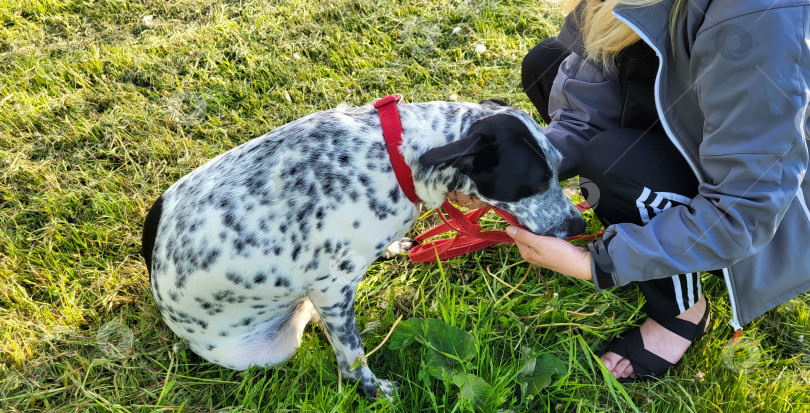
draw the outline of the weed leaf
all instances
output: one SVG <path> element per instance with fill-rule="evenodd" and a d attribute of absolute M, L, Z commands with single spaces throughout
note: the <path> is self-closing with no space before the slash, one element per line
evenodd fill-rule
<path fill-rule="evenodd" d="M 454 376 L 463 372 L 459 367 L 458 363 L 451 359 L 434 350 L 429 349 L 425 358 L 425 363 L 426 371 L 430 376 L 443 381 L 448 381 Z"/>
<path fill-rule="evenodd" d="M 548 354 L 544 354 L 539 357 L 530 361 L 524 369 L 519 374 L 520 378 L 519 381 L 524 399 L 529 398 L 538 394 L 546 387 L 551 384 L 553 376 L 564 374 L 567 370 L 565 363 L 554 355 Z"/>
<path fill-rule="evenodd" d="M 395 332 L 390 347 L 395 349 L 407 346 L 415 340 L 435 351 L 458 362 L 470 361 L 474 357 L 476 350 L 472 335 L 454 326 L 449 325 L 438 319 L 431 319 L 411 318 L 401 323 Z"/>
<path fill-rule="evenodd" d="M 495 393 L 490 385 L 483 379 L 471 373 L 457 374 L 453 377 L 453 383 L 457 385 L 460 389 L 459 394 L 459 398 L 464 401 L 471 403 L 475 406 L 476 410 L 483 411 L 492 411 L 503 402 Z"/>

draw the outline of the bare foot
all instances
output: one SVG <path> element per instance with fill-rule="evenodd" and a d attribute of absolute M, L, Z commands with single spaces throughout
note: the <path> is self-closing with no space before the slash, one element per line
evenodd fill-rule
<path fill-rule="evenodd" d="M 640 328 L 643 341 L 646 349 L 673 364 L 677 363 L 683 356 L 686 350 L 693 343 L 666 329 L 654 320 L 648 317 Z M 608 352 L 599 357 L 615 378 L 635 378 L 635 372 L 629 360 L 613 352 Z M 695 304 L 677 317 L 697 325 L 700 321 L 706 309 L 706 301 L 704 296 Z M 708 328 L 708 316 L 707 318 L 706 328 Z"/>

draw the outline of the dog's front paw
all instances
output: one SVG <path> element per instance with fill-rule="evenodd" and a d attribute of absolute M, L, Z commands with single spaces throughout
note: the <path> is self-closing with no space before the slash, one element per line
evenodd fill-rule
<path fill-rule="evenodd" d="M 393 381 L 382 379 L 378 379 L 377 382 L 379 387 L 379 391 L 387 398 L 392 399 L 394 392 L 399 392 L 401 389 L 401 385 L 398 383 Z"/>
<path fill-rule="evenodd" d="M 391 259 L 395 257 L 400 255 L 407 254 L 409 250 L 419 243 L 407 237 L 401 239 L 394 242 L 381 254 L 381 258 L 386 259 Z"/>
<path fill-rule="evenodd" d="M 378 397 L 386 397 L 389 401 L 394 402 L 395 400 L 393 396 L 401 387 L 399 384 L 393 381 L 382 379 L 371 378 L 367 380 L 362 380 L 359 384 L 359 390 L 368 398 L 373 400 Z"/>

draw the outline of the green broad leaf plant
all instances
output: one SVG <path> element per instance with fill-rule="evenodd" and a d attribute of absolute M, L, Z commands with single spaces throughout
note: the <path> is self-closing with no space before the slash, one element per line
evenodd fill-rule
<path fill-rule="evenodd" d="M 421 367 L 418 378 L 426 382 L 435 380 L 454 385 L 459 389 L 457 395 L 463 405 L 471 407 L 478 411 L 494 411 L 505 401 L 502 392 L 495 391 L 487 381 L 475 374 L 476 366 L 472 361 L 477 353 L 476 344 L 472 334 L 437 319 L 411 318 L 399 324 L 388 347 L 393 350 L 400 350 L 410 346 L 416 342 L 422 346 Z M 553 355 L 544 354 L 539 357 L 528 359 L 525 366 L 518 374 L 517 378 L 521 391 L 523 401 L 530 400 L 553 382 L 554 375 L 559 376 L 567 371 L 565 363 Z M 524 355 L 528 356 L 529 348 L 523 348 Z"/>

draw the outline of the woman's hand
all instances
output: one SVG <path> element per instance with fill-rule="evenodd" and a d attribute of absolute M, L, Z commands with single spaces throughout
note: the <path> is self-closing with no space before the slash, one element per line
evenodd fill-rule
<path fill-rule="evenodd" d="M 575 278 L 592 281 L 591 266 L 591 254 L 587 249 L 573 245 L 566 241 L 555 237 L 535 235 L 529 231 L 512 226 L 506 228 L 507 234 L 514 238 L 522 257 L 531 263 Z"/>
<path fill-rule="evenodd" d="M 448 200 L 452 203 L 465 208 L 472 209 L 476 209 L 483 208 L 489 206 L 489 205 L 479 200 L 468 195 L 462 194 L 457 191 L 451 191 L 447 196 Z"/>

